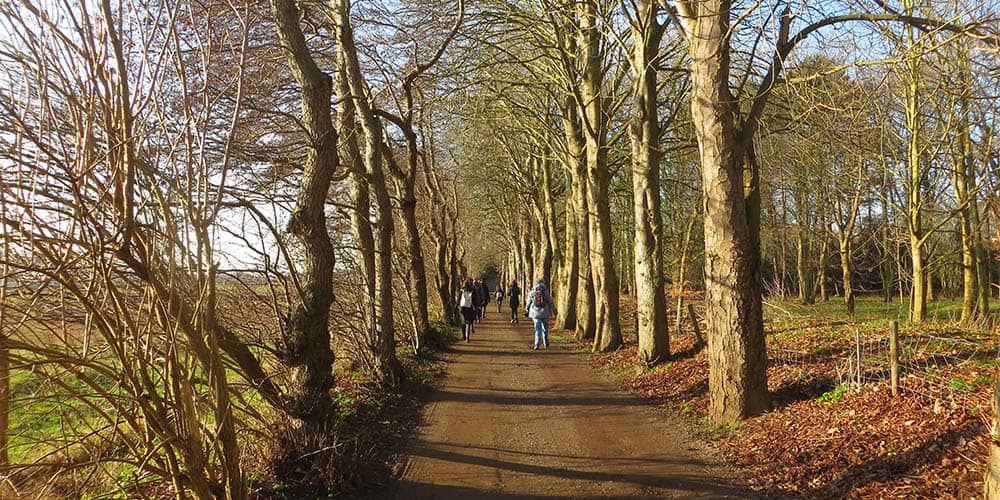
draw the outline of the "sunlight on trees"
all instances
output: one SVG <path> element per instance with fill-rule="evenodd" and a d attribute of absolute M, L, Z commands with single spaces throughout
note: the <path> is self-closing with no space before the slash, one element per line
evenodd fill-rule
<path fill-rule="evenodd" d="M 456 292 L 465 277 L 496 271 L 500 281 L 547 282 L 558 304 L 555 325 L 601 353 L 636 345 L 636 362 L 648 366 L 672 359 L 670 335 L 680 332 L 688 304 L 697 304 L 707 323 L 711 420 L 729 424 L 769 409 L 764 297 L 798 296 L 805 305 L 837 298 L 849 316 L 862 293 L 909 300 L 911 322 L 925 321 L 928 303 L 941 296 L 962 296 L 961 324 L 989 330 L 997 273 L 1000 172 L 996 138 L 997 50 L 996 6 L 988 2 L 817 2 L 762 4 L 719 0 L 669 2 L 593 0 L 354 2 L 301 3 L 273 0 L 269 4 L 97 3 L 74 10 L 63 4 L 17 2 L 0 5 L 0 444 L 7 488 L 46 494 L 143 496 L 152 485 L 167 485 L 177 498 L 248 497 L 252 478 L 309 456 L 301 470 L 316 471 L 330 488 L 339 482 L 338 400 L 343 380 L 359 380 L 374 393 L 398 392 L 407 384 L 407 361 L 445 344 L 439 325 L 456 322 Z M 995 473 L 989 468 L 986 495 L 997 499 Z"/>

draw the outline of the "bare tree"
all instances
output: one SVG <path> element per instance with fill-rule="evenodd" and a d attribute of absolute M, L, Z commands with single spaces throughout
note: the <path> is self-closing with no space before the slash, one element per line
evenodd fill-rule
<path fill-rule="evenodd" d="M 660 127 L 657 102 L 658 87 L 656 75 L 659 47 L 666 27 L 657 20 L 657 8 L 653 2 L 641 0 L 635 3 L 634 17 L 630 19 L 633 40 L 631 62 L 633 74 L 632 90 L 634 102 L 633 116 L 630 130 L 632 142 L 632 173 L 635 231 L 635 246 L 634 255 L 639 345 L 637 356 L 643 363 L 654 363 L 667 357 L 670 352 L 667 324 L 667 311 L 664 284 L 663 264 L 660 165 Z"/>
<path fill-rule="evenodd" d="M 332 78 L 317 66 L 300 26 L 299 11 L 294 2 L 287 0 L 273 0 L 271 4 L 281 43 L 291 70 L 300 88 L 303 131 L 307 136 L 308 151 L 294 209 L 289 220 L 288 231 L 298 237 L 304 249 L 304 278 L 300 286 L 300 303 L 288 320 L 283 340 L 282 352 L 283 362 L 293 369 L 289 398 L 290 413 L 318 432 L 325 427 L 332 408 L 332 400 L 329 392 L 334 386 L 332 371 L 334 356 L 331 348 L 328 322 L 330 306 L 333 300 L 332 279 L 334 253 L 326 227 L 325 205 L 332 178 L 339 163 L 337 153 L 338 137 L 331 118 Z"/>
<path fill-rule="evenodd" d="M 344 0 L 333 3 L 333 12 L 340 53 L 340 60 L 351 94 L 343 97 L 352 100 L 357 111 L 361 130 L 364 138 L 362 152 L 365 180 L 373 196 L 376 217 L 373 248 L 362 250 L 376 255 L 375 289 L 377 293 L 372 297 L 375 312 L 368 338 L 369 347 L 375 355 L 374 375 L 377 380 L 390 387 L 402 382 L 403 372 L 395 351 L 396 346 L 393 307 L 393 232 L 395 227 L 385 171 L 386 149 L 384 142 L 384 131 L 369 97 L 369 92 L 360 65 L 354 39 L 354 31 L 350 15 L 352 6 L 349 0 Z"/>
<path fill-rule="evenodd" d="M 216 179 L 225 179 L 231 167 L 231 146 L 242 116 L 245 52 L 251 20 L 247 8 L 200 6 L 189 11 L 172 4 L 153 11 L 136 5 L 116 9 L 105 1 L 93 11 L 65 11 L 56 6 L 3 5 L 5 32 L 18 34 L 3 41 L 2 153 L 11 166 L 0 180 L 5 280 L 19 297 L 14 306 L 5 299 L 3 348 L 19 353 L 12 364 L 51 384 L 54 398 L 65 398 L 70 409 L 62 436 L 42 436 L 29 462 L 10 465 L 17 478 L 32 480 L 31 473 L 59 477 L 62 472 L 83 469 L 89 479 L 71 486 L 79 494 L 126 467 L 170 481 L 179 496 L 246 498 L 243 453 L 236 434 L 253 410 L 245 404 L 228 370 L 234 367 L 270 402 L 280 409 L 284 399 L 246 346 L 225 326 L 218 280 L 219 258 L 216 241 L 226 194 Z M 185 15 L 214 19 L 196 27 L 183 21 Z M 73 20 L 71 24 L 56 24 L 54 19 Z"/>

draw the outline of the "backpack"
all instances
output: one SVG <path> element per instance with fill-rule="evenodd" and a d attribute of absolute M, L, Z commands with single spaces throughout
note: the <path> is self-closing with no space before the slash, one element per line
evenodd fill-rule
<path fill-rule="evenodd" d="M 473 291 L 463 289 L 461 294 L 460 307 L 473 307 Z"/>
<path fill-rule="evenodd" d="M 545 302 L 544 291 L 540 289 L 536 289 L 533 295 L 533 303 L 535 307 L 541 308 L 545 306 Z"/>

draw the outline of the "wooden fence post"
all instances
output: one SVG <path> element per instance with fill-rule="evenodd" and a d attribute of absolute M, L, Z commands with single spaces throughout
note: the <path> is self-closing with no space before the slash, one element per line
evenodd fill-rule
<path fill-rule="evenodd" d="M 898 348 L 899 336 L 899 326 L 898 321 L 893 320 L 891 324 L 890 342 L 889 351 L 889 356 L 891 375 L 891 392 L 893 396 L 898 396 L 899 374 L 899 352 Z"/>

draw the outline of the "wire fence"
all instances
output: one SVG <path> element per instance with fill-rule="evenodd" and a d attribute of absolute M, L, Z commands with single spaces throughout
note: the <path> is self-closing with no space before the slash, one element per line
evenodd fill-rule
<path fill-rule="evenodd" d="M 1000 352 L 1000 347 L 995 343 L 978 342 L 961 338 L 951 338 L 928 334 L 910 334 L 898 339 L 896 362 L 897 383 L 900 394 L 924 399 L 935 404 L 944 404 L 969 411 L 980 412 L 990 410 L 993 383 Z M 859 328 L 855 333 L 854 343 L 833 348 L 825 347 L 807 351 L 784 348 L 768 348 L 769 362 L 773 365 L 821 365 L 833 368 L 829 377 L 839 385 L 847 384 L 858 387 L 868 384 L 893 384 L 892 332 L 886 332 L 881 336 L 863 335 Z"/>

